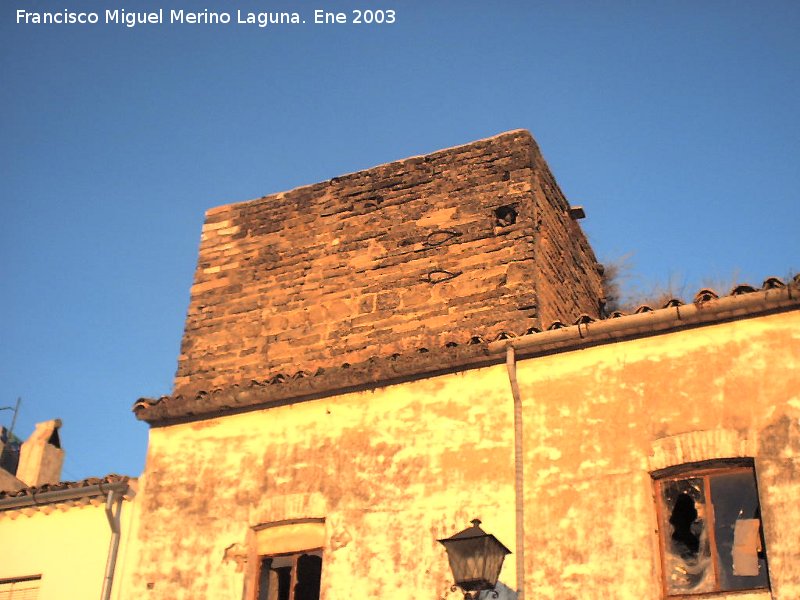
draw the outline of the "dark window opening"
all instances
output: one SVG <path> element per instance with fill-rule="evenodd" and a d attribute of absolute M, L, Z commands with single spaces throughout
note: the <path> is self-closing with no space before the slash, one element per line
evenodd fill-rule
<path fill-rule="evenodd" d="M 726 464 L 717 462 L 714 467 L 693 465 L 677 471 L 671 470 L 669 476 L 656 479 L 664 589 L 667 596 L 769 588 L 769 582 L 755 472 L 752 466 L 743 465 L 741 458 Z"/>
<path fill-rule="evenodd" d="M 48 444 L 55 446 L 55 447 L 60 449 L 61 447 L 60 442 L 60 438 L 58 432 L 58 428 L 54 429 L 51 435 L 48 440 Z"/>
<path fill-rule="evenodd" d="M 699 551 L 700 543 L 700 539 L 699 532 L 695 533 L 692 529 L 697 521 L 698 513 L 695 507 L 695 503 L 691 496 L 685 493 L 681 493 L 678 497 L 669 520 L 670 523 L 673 527 L 672 537 L 673 543 L 673 547 L 679 552 L 681 556 L 688 559 L 696 557 Z"/>
<path fill-rule="evenodd" d="M 517 215 L 516 209 L 510 205 L 497 207 L 494 212 L 495 218 L 495 225 L 498 227 L 506 227 L 516 223 Z"/>
<path fill-rule="evenodd" d="M 261 561 L 258 582 L 257 600 L 319 600 L 320 590 L 322 559 L 320 552 L 308 552 L 304 553 L 263 557 Z"/>

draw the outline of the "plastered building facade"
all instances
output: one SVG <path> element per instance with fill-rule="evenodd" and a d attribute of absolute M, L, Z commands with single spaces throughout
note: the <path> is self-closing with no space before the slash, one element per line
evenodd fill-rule
<path fill-rule="evenodd" d="M 41 490 L 36 498 L 24 495 L 14 498 L 4 498 L 6 506 L 0 505 L 0 529 L 2 536 L 0 547 L 0 598 L 12 600 L 121 599 L 126 597 L 119 585 L 114 586 L 114 579 L 125 569 L 128 537 L 132 529 L 131 506 L 134 493 L 126 478 L 112 480 L 105 477 L 102 484 L 88 481 L 83 485 L 62 486 L 57 492 Z M 115 488 L 121 491 L 110 510 L 120 533 L 118 541 L 114 542 L 114 534 L 107 515 L 106 504 L 109 491 Z M 9 505 L 15 500 L 16 506 Z"/>
<path fill-rule="evenodd" d="M 756 476 L 766 557 L 749 577 L 734 577 L 741 589 L 726 595 L 707 581 L 705 598 L 800 598 L 800 557 L 795 543 L 800 517 L 796 501 L 800 406 L 797 385 L 800 362 L 800 318 L 795 301 L 792 312 L 729 321 L 600 344 L 566 352 L 551 353 L 519 361 L 518 376 L 525 409 L 526 477 L 526 545 L 532 549 L 528 570 L 529 598 L 642 598 L 683 597 L 680 586 L 670 594 L 666 584 L 674 578 L 667 562 L 674 533 L 668 509 L 658 489 L 658 474 L 688 466 L 682 477 L 740 464 L 736 458 L 752 459 Z M 730 569 L 733 558 L 730 547 L 727 554 L 718 549 L 718 567 Z M 696 517 L 710 531 L 712 506 L 705 506 L 706 512 Z M 752 518 L 754 514 L 740 514 L 738 504 L 734 520 Z M 706 579 L 724 578 L 709 567 Z M 752 586 L 762 586 L 758 591 L 743 591 Z"/>
<path fill-rule="evenodd" d="M 136 480 L 114 475 L 75 482 L 60 482 L 64 454 L 58 433 L 62 423 L 56 419 L 37 424 L 33 432 L 20 447 L 13 436 L 3 431 L 2 463 L 0 467 L 0 600 L 56 600 L 94 598 L 117 600 L 125 597 L 119 585 L 114 588 L 114 579 L 125 562 L 128 538 L 132 528 L 132 500 L 135 496 Z"/>
<path fill-rule="evenodd" d="M 260 527 L 315 521 L 321 525 L 313 547 L 323 549 L 322 597 L 459 597 L 449 590 L 451 576 L 438 538 L 447 537 L 476 515 L 510 548 L 516 548 L 513 398 L 503 351 L 511 341 L 494 342 L 498 364 L 248 412 L 153 428 L 142 509 L 149 526 L 140 536 L 142 562 L 129 582 L 133 597 L 255 597 L 257 556 L 300 549 L 304 545 L 259 546 Z M 551 342 L 551 331 L 517 338 L 516 376 L 523 405 L 525 594 L 531 598 L 607 598 L 654 599 L 666 597 L 662 538 L 654 473 L 676 466 L 722 464 L 735 459 L 752 459 L 757 474 L 769 579 L 762 589 L 704 594 L 709 598 L 795 599 L 800 593 L 796 532 L 800 522 L 796 472 L 800 435 L 796 372 L 800 361 L 800 313 L 794 309 L 728 321 L 723 310 L 711 323 L 601 341 L 581 337 L 577 325 L 553 331 L 576 340 Z M 516 587 L 517 565 L 513 554 L 503 568 L 500 588 L 508 598 Z M 206 478 L 213 479 L 214 494 L 201 492 Z M 541 335 L 541 347 L 524 345 Z M 620 317 L 617 326 L 641 316 Z"/>

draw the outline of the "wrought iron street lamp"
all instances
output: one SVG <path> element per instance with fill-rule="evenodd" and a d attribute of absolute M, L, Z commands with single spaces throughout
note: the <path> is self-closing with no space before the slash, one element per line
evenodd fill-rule
<path fill-rule="evenodd" d="M 498 598 L 498 593 L 495 588 L 505 556 L 511 553 L 494 535 L 488 534 L 480 528 L 480 520 L 474 519 L 470 527 L 448 538 L 439 540 L 445 547 L 452 572 L 455 580 L 454 591 L 458 586 L 464 593 L 465 599 L 477 600 L 481 591 L 491 590 L 494 598 Z"/>

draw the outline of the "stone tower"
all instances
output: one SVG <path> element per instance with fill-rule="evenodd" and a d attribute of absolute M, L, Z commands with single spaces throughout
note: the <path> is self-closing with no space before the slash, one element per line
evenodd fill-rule
<path fill-rule="evenodd" d="M 215 208 L 207 211 L 173 394 L 187 398 L 199 392 L 339 367 L 363 365 L 371 359 L 492 339 L 502 332 L 522 333 L 532 327 L 546 327 L 555 320 L 572 321 L 583 312 L 597 317 L 602 294 L 596 258 L 575 219 L 583 215 L 567 203 L 530 133 L 519 129 L 473 143 L 391 163 L 259 199 Z"/>

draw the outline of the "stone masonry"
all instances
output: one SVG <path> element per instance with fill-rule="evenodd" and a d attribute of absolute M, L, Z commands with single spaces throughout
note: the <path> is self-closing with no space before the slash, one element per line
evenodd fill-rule
<path fill-rule="evenodd" d="M 264 380 L 275 374 L 361 363 L 372 357 L 464 342 L 477 335 L 489 340 L 503 331 L 522 332 L 531 327 L 545 327 L 555 320 L 572 321 L 583 312 L 597 317 L 602 294 L 596 259 L 529 132 L 518 130 L 477 142 L 395 162 L 252 201 L 218 207 L 207 211 L 173 394 Z"/>

